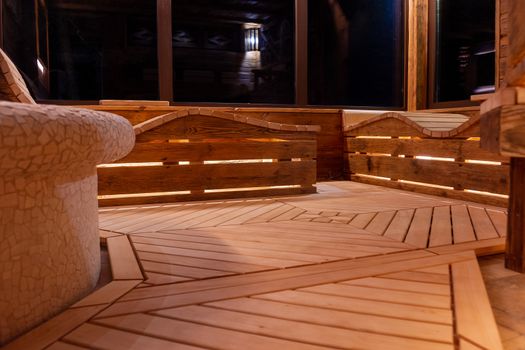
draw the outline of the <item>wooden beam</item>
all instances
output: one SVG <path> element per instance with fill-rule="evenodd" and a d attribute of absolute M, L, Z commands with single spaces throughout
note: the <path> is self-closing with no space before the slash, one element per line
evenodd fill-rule
<path fill-rule="evenodd" d="M 295 103 L 298 105 L 308 105 L 308 4 L 307 0 L 295 0 Z"/>
<path fill-rule="evenodd" d="M 407 79 L 407 107 L 409 111 L 413 111 L 426 108 L 427 86 L 428 34 L 428 0 L 408 0 L 408 56 Z"/>
<path fill-rule="evenodd" d="M 172 36 L 172 9 L 171 0 L 157 0 L 157 23 L 158 41 L 157 45 L 158 49 L 158 61 L 159 83 L 159 96 L 161 100 L 173 101 L 173 59 Z"/>
<path fill-rule="evenodd" d="M 506 268 L 523 273 L 525 270 L 525 217 L 525 177 L 522 175 L 525 174 L 525 158 L 511 158 L 510 179 L 511 186 L 509 204 L 508 227 L 505 263 Z"/>
<path fill-rule="evenodd" d="M 4 29 L 3 24 L 4 20 L 3 19 L 4 5 L 4 1 L 2 0 L 0 0 L 0 48 L 4 49 Z"/>

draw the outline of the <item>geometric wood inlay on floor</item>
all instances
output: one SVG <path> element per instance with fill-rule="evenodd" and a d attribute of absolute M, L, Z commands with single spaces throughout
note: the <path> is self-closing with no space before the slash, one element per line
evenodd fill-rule
<path fill-rule="evenodd" d="M 321 193 L 298 197 L 191 203 L 101 209 L 100 216 L 101 237 L 107 244 L 115 280 L 45 324 L 8 345 L 6 349 L 354 349 L 501 349 L 501 342 L 472 245 L 459 243 L 479 240 L 491 250 L 493 240 L 501 244 L 506 214 L 502 209 L 474 205 L 469 203 L 345 182 L 319 185 Z"/>

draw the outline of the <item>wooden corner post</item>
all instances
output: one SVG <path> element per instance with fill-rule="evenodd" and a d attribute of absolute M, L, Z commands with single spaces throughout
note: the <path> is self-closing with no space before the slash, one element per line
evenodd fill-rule
<path fill-rule="evenodd" d="M 510 157 L 510 177 L 509 208 L 505 265 L 509 269 L 523 273 L 525 269 L 525 23 L 522 18 L 525 11 L 525 1 L 498 0 L 499 17 L 498 21 L 508 18 L 508 26 L 500 26 L 501 31 L 506 28 L 508 35 L 508 46 L 503 47 L 504 42 L 500 42 L 499 50 L 503 51 L 506 58 L 506 64 L 497 68 L 506 67 L 504 71 L 498 73 L 506 78 L 502 87 L 481 106 L 481 141 L 482 147 L 490 151 L 498 152 L 502 155 Z M 507 34 L 503 32 L 496 34 L 502 36 Z"/>
<path fill-rule="evenodd" d="M 173 59 L 172 36 L 172 0 L 157 0 L 157 34 L 158 60 L 159 95 L 160 100 L 171 101 L 173 100 Z"/>

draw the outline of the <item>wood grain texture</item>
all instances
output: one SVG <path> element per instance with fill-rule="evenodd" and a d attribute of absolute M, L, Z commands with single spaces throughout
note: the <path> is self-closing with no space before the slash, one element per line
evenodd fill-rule
<path fill-rule="evenodd" d="M 507 72 L 507 82 L 511 85 L 523 85 L 525 77 L 524 65 L 523 65 L 525 57 L 525 26 L 523 20 L 523 13 L 525 13 L 525 4 L 521 1 L 509 1 L 509 21 L 510 19 L 509 34 L 508 61 Z"/>
<path fill-rule="evenodd" d="M 107 245 L 110 257 L 110 261 L 113 279 L 116 280 L 144 280 L 143 275 L 137 261 L 131 244 L 127 236 L 123 235 L 122 236 L 107 238 Z"/>
<path fill-rule="evenodd" d="M 426 108 L 426 102 L 427 88 L 426 83 L 427 79 L 428 51 L 428 2 L 424 0 L 410 0 L 408 3 L 409 20 L 408 27 L 409 32 L 408 41 L 408 54 L 407 81 L 408 85 L 407 102 L 407 109 L 410 111 Z"/>
<path fill-rule="evenodd" d="M 57 341 L 66 334 L 83 324 L 106 307 L 105 305 L 102 306 L 93 306 L 80 308 L 68 309 L 46 322 L 1 348 L 4 350 L 38 350 L 43 349 Z"/>
<path fill-rule="evenodd" d="M 406 191 L 408 191 L 454 199 L 462 200 L 500 207 L 507 207 L 508 203 L 508 199 L 504 197 L 488 196 L 483 194 L 463 191 L 464 190 L 459 190 L 433 187 L 422 184 L 400 182 L 386 179 L 374 178 L 352 174 L 350 177 L 353 182 L 357 182 L 396 189 Z"/>
<path fill-rule="evenodd" d="M 101 227 L 127 235 L 145 272 L 146 281 L 114 281 L 71 310 L 89 309 L 94 304 L 104 303 L 105 308 L 71 328 L 60 325 L 48 344 L 52 349 L 83 348 L 124 349 L 219 348 L 223 349 L 254 348 L 312 349 L 329 347 L 374 349 L 452 349 L 462 340 L 486 349 L 493 349 L 485 340 L 498 329 L 490 322 L 491 312 L 481 278 L 470 270 L 477 265 L 473 251 L 493 251 L 505 238 L 487 239 L 459 244 L 451 243 L 453 209 L 457 208 L 471 220 L 471 229 L 478 233 L 489 223 L 500 228 L 505 212 L 468 203 L 406 193 L 348 182 L 322 184 L 320 193 L 312 196 L 135 206 L 103 209 L 100 213 Z M 469 317 L 486 318 L 476 321 L 481 327 L 457 326 Z M 468 271 L 461 272 L 461 262 L 469 262 Z M 111 240 L 128 238 L 124 235 L 107 238 L 111 247 Z M 472 314 L 473 306 L 483 305 Z M 427 248 L 432 243 L 445 245 Z M 473 299 L 463 300 L 475 292 Z M 406 244 L 411 239 L 415 245 Z"/>
<path fill-rule="evenodd" d="M 316 157 L 316 140 L 286 141 L 282 140 L 278 142 L 251 141 L 244 139 L 233 139 L 220 142 L 203 141 L 205 142 L 171 143 L 167 142 L 161 143 L 137 143 L 131 153 L 125 157 L 117 161 L 117 163 L 164 162 L 171 162 L 188 161 L 192 162 L 216 160 L 268 159 L 280 159 L 299 158 L 312 159 Z"/>
<path fill-rule="evenodd" d="M 316 181 L 315 166 L 315 161 L 303 161 L 299 162 L 253 163 L 231 164 L 203 164 L 141 167 L 98 168 L 99 186 L 99 195 L 107 195 L 141 193 L 167 192 L 212 189 L 227 189 L 257 187 L 291 185 L 310 185 Z"/>
<path fill-rule="evenodd" d="M 168 122 L 141 134 L 137 136 L 137 142 L 145 142 L 163 140 L 196 140 L 217 139 L 246 138 L 271 138 L 296 139 L 310 139 L 315 137 L 315 132 L 302 132 L 282 130 L 277 130 L 273 128 L 266 128 L 267 122 L 263 120 L 249 117 L 240 116 L 239 121 L 233 120 L 229 120 L 219 117 L 214 117 L 207 115 L 195 115 L 191 114 L 183 118 L 179 118 Z M 260 123 L 260 127 L 253 124 Z M 231 114 L 232 119 L 235 116 Z"/>
<path fill-rule="evenodd" d="M 519 272 L 525 272 L 525 199 L 525 159 L 519 158 L 512 158 L 511 163 L 511 193 L 509 201 L 509 216 L 508 223 L 507 244 L 505 262 L 506 267 Z"/>
<path fill-rule="evenodd" d="M 470 160 L 478 160 L 500 162 L 509 162 L 508 158 L 481 149 L 479 141 L 475 141 L 458 139 L 412 139 L 408 140 L 400 139 L 376 139 L 354 138 L 346 138 L 346 151 L 375 154 L 390 154 L 393 156 L 403 155 L 416 156 L 426 156 Z"/>
<path fill-rule="evenodd" d="M 482 164 L 462 163 L 416 159 L 398 158 L 383 156 L 373 156 L 349 154 L 348 159 L 351 173 L 371 175 L 439 185 L 453 187 L 503 194 L 508 194 L 508 166 L 494 166 L 490 167 Z"/>
<path fill-rule="evenodd" d="M 460 337 L 464 338 L 487 349 L 502 350 L 502 345 L 501 341 L 492 312 L 487 293 L 484 287 L 483 280 L 479 267 L 474 257 L 469 261 L 460 262 L 451 264 L 454 294 L 454 301 L 456 305 L 457 331 Z"/>
<path fill-rule="evenodd" d="M 319 180 L 339 180 L 343 178 L 343 147 L 341 110 L 333 109 L 309 108 L 263 108 L 245 107 L 241 108 L 212 106 L 212 110 L 223 111 L 234 112 L 271 122 L 287 124 L 312 125 L 317 125 L 321 126 L 321 131 L 318 136 L 317 153 L 322 155 L 319 159 L 317 165 L 317 174 Z M 192 107 L 190 106 L 152 107 L 148 106 L 138 108 L 131 106 L 109 106 L 89 105 L 81 107 L 114 113 L 122 116 L 126 118 L 134 125 L 138 124 L 154 117 L 176 111 L 186 110 Z"/>
<path fill-rule="evenodd" d="M 132 195 L 102 198 L 104 205 L 121 204 L 163 202 L 183 199 L 176 192 L 192 192 L 185 197 L 193 199 L 208 198 L 231 197 L 234 190 L 239 195 L 264 195 L 261 190 L 276 186 L 301 186 L 302 193 L 312 192 L 317 176 L 317 133 L 320 127 L 308 125 L 290 125 L 214 109 L 188 108 L 157 116 L 135 126 L 137 136 L 136 145 L 130 154 L 117 162 L 125 166 L 107 166 L 99 168 L 99 195 Z M 284 187 L 279 190 L 284 194 L 297 194 L 297 188 L 290 187 L 288 193 Z M 160 162 L 165 166 L 150 166 Z M 211 192 L 207 190 L 222 190 L 229 190 Z M 319 158 L 326 158 L 323 153 Z"/>

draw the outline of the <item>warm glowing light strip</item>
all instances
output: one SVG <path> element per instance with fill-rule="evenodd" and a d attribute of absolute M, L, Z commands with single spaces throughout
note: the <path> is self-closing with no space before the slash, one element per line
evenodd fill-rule
<path fill-rule="evenodd" d="M 509 197 L 508 195 L 498 194 L 489 192 L 472 190 L 467 190 L 466 188 L 465 192 L 472 193 L 489 196 L 501 198 L 508 199 Z"/>
<path fill-rule="evenodd" d="M 422 160 L 432 160 L 439 161 L 454 162 L 455 160 L 456 159 L 452 158 L 436 157 L 426 156 L 417 156 L 414 158 Z"/>
<path fill-rule="evenodd" d="M 299 188 L 302 186 L 300 185 L 286 185 L 282 186 L 273 186 L 259 187 L 239 188 L 216 189 L 211 189 L 203 191 L 206 193 L 217 193 L 226 192 L 247 191 L 259 190 L 274 189 L 282 189 Z"/>
<path fill-rule="evenodd" d="M 246 160 L 219 160 L 215 161 L 215 160 L 205 161 L 202 163 L 207 164 L 239 164 L 260 163 L 271 163 L 274 161 L 271 159 L 250 159 Z"/>
<path fill-rule="evenodd" d="M 128 194 L 108 195 L 104 195 L 98 196 L 98 199 L 111 199 L 132 198 L 136 198 L 147 197 L 158 196 L 179 195 L 184 195 L 191 194 L 191 191 L 177 191 L 175 192 L 158 192 L 148 193 Z"/>
<path fill-rule="evenodd" d="M 98 165 L 97 168 L 110 168 L 131 167 L 146 167 L 163 166 L 163 162 L 149 162 L 145 163 L 122 163 L 106 164 Z"/>
<path fill-rule="evenodd" d="M 245 140 L 249 141 L 262 142 L 285 142 L 289 141 L 289 140 L 274 138 L 248 138 Z"/>
<path fill-rule="evenodd" d="M 398 182 L 403 183 L 410 184 L 427 187 L 431 187 L 440 189 L 453 190 L 454 188 L 452 187 L 439 185 L 426 183 L 410 181 L 406 180 L 398 180 Z"/>
<path fill-rule="evenodd" d="M 358 173 L 354 175 L 367 178 L 382 180 L 390 181 L 391 179 L 391 178 L 376 176 L 364 174 L 358 174 Z"/>
<path fill-rule="evenodd" d="M 356 139 L 392 139 L 392 137 L 388 136 L 357 136 Z"/>
<path fill-rule="evenodd" d="M 391 154 L 383 153 L 367 153 L 367 155 L 372 156 L 389 156 L 390 158 Z"/>
<path fill-rule="evenodd" d="M 475 160 L 467 160 L 464 162 L 469 163 L 475 164 L 492 165 L 502 165 L 502 163 L 500 162 L 491 161 Z"/>

